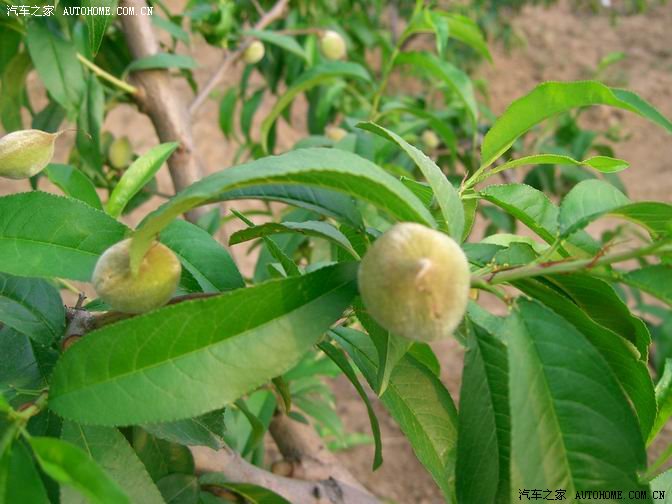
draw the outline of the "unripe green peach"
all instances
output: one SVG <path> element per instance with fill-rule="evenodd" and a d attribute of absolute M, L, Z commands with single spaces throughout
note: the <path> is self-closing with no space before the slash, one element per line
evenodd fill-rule
<path fill-rule="evenodd" d="M 342 59 L 346 54 L 346 45 L 344 39 L 338 32 L 330 30 L 326 30 L 322 36 L 320 42 L 321 49 L 324 55 L 327 59 L 334 60 Z"/>
<path fill-rule="evenodd" d="M 128 138 L 125 136 L 113 140 L 110 145 L 108 151 L 108 160 L 111 166 L 117 170 L 121 170 L 129 166 L 133 159 L 133 148 Z"/>
<path fill-rule="evenodd" d="M 349 133 L 345 129 L 335 126 L 330 125 L 325 128 L 326 137 L 335 142 L 338 142 L 344 138 Z"/>
<path fill-rule="evenodd" d="M 416 223 L 401 223 L 395 225 L 375 241 L 361 261 L 358 277 L 359 289 L 364 304 L 370 315 L 383 327 L 394 334 L 418 341 L 432 341 L 449 337 L 458 326 L 465 313 L 470 289 L 470 272 L 467 259 L 459 245 L 445 234 Z"/>
<path fill-rule="evenodd" d="M 259 62 L 264 56 L 265 50 L 264 46 L 262 42 L 258 40 L 254 40 L 245 50 L 243 54 L 243 58 L 246 64 L 255 64 Z"/>
<path fill-rule="evenodd" d="M 21 130 L 12 132 L 0 138 L 0 176 L 12 179 L 23 179 L 31 177 L 42 171 L 53 158 L 55 140 L 61 133 L 49 133 L 32 129 L 30 130 Z"/>
<path fill-rule="evenodd" d="M 179 283 L 181 271 L 181 265 L 175 254 L 163 244 L 155 242 L 144 257 L 137 275 L 132 274 L 130 264 L 130 251 L 131 239 L 127 239 L 116 244 L 107 249 L 99 259 L 94 270 L 92 282 L 98 296 L 109 305 L 113 310 L 126 313 L 142 313 L 162 306 L 168 302 L 173 295 Z"/>
<path fill-rule="evenodd" d="M 440 141 L 436 134 L 431 130 L 426 130 L 422 133 L 421 137 L 423 144 L 428 148 L 432 150 L 438 148 Z"/>

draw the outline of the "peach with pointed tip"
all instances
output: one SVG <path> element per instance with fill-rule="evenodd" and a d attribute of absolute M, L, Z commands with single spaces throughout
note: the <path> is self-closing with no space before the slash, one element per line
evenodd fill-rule
<path fill-rule="evenodd" d="M 132 274 L 130 266 L 130 251 L 131 239 L 127 239 L 116 244 L 107 249 L 100 257 L 94 270 L 92 282 L 98 296 L 114 310 L 126 313 L 143 313 L 160 307 L 167 303 L 173 295 L 179 283 L 181 271 L 181 265 L 175 254 L 168 247 L 156 241 L 150 248 L 143 259 L 137 275 Z"/>
<path fill-rule="evenodd" d="M 393 334 L 415 340 L 427 342 L 447 338 L 452 334 L 462 320 L 468 303 L 470 288 L 470 272 L 467 258 L 458 244 L 445 234 L 416 223 L 401 223 L 395 225 L 377 239 L 364 256 L 359 269 L 358 280 L 361 297 L 368 312 L 378 323 Z"/>
<path fill-rule="evenodd" d="M 32 129 L 28 130 L 21 130 L 12 132 L 0 138 L 0 177 L 15 179 L 23 179 L 31 177 L 42 171 L 53 158 L 55 140 L 61 133 L 49 133 L 38 130 Z"/>

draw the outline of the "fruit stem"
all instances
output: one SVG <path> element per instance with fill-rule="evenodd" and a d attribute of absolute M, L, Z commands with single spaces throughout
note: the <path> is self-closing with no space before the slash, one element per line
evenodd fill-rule
<path fill-rule="evenodd" d="M 138 94 L 139 90 L 138 88 L 122 80 L 115 77 L 92 62 L 79 53 L 77 53 L 77 57 L 80 62 L 94 73 L 125 92 L 134 95 Z"/>

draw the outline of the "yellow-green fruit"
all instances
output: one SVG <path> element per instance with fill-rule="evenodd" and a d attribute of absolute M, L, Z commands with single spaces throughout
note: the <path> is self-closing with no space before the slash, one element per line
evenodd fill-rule
<path fill-rule="evenodd" d="M 395 225 L 375 241 L 361 261 L 358 280 L 360 293 L 365 306 L 371 316 L 383 327 L 396 335 L 420 341 L 432 341 L 449 337 L 458 326 L 466 310 L 470 289 L 470 274 L 468 262 L 461 248 L 453 239 L 442 233 L 416 223 L 402 223 Z"/>
<path fill-rule="evenodd" d="M 422 141 L 427 148 L 431 149 L 435 149 L 440 145 L 440 141 L 436 134 L 431 130 L 425 130 L 421 136 Z"/>
<path fill-rule="evenodd" d="M 265 53 L 265 49 L 263 44 L 260 40 L 256 40 L 251 43 L 243 53 L 243 57 L 244 61 L 248 64 L 256 64 L 263 58 Z"/>
<path fill-rule="evenodd" d="M 335 142 L 339 142 L 341 140 L 346 136 L 347 136 L 348 132 L 342 128 L 334 126 L 326 126 L 325 131 L 326 137 Z"/>
<path fill-rule="evenodd" d="M 337 31 L 327 30 L 323 35 L 320 41 L 321 50 L 326 58 L 334 60 L 342 59 L 346 54 L 346 45 L 344 39 Z"/>
<path fill-rule="evenodd" d="M 175 254 L 163 244 L 156 242 L 152 245 L 142 261 L 137 275 L 133 275 L 130 268 L 130 248 L 131 240 L 127 239 L 116 244 L 106 250 L 98 260 L 93 275 L 92 282 L 98 296 L 109 305 L 113 310 L 128 313 L 142 313 L 162 306 L 168 302 L 173 295 L 179 283 L 181 271 L 181 265 Z"/>
<path fill-rule="evenodd" d="M 133 158 L 133 148 L 128 138 L 124 136 L 117 139 L 113 140 L 108 149 L 108 160 L 111 166 L 116 169 L 119 170 L 123 169 L 129 166 Z"/>
<path fill-rule="evenodd" d="M 23 179 L 31 177 L 42 171 L 53 158 L 55 141 L 60 133 L 49 133 L 32 129 L 12 132 L 0 138 L 0 176 L 12 179 Z"/>

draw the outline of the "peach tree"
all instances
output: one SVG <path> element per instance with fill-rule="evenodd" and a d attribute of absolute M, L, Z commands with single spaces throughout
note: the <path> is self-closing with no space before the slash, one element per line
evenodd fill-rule
<path fill-rule="evenodd" d="M 627 161 L 603 154 L 580 159 L 561 153 L 523 153 L 512 147 L 547 119 L 591 105 L 615 107 L 643 117 L 672 133 L 672 123 L 638 95 L 594 81 L 542 83 L 494 119 L 479 103 L 471 77 L 454 63 L 464 51 L 491 58 L 478 26 L 461 15 L 417 5 L 386 24 L 383 2 L 191 2 L 180 14 L 157 2 L 154 16 L 68 16 L 62 4 L 48 20 L 3 16 L 0 117 L 7 134 L 0 139 L 0 178 L 26 180 L 22 190 L 0 197 L 0 502 L 61 503 L 379 502 L 375 489 L 366 490 L 330 453 L 362 442 L 374 444 L 372 470 L 383 464 L 383 446 L 373 402 L 379 401 L 401 429 L 447 502 L 512 502 L 547 489 L 572 501 L 587 490 L 638 491 L 650 503 L 653 490 L 672 490 L 672 473 L 662 471 L 670 450 L 650 465 L 646 454 L 672 413 L 672 369 L 669 337 L 672 272 L 672 204 L 629 199 L 610 175 L 630 167 Z M 236 149 L 236 165 L 213 167 L 202 177 L 190 125 L 200 107 L 214 98 L 220 105 L 219 125 L 228 149 Z M 139 156 L 126 137 L 113 138 L 105 128 L 105 116 L 119 104 L 133 104 L 152 121 L 160 142 Z M 326 378 L 343 374 L 352 384 L 369 413 L 371 437 L 345 431 Z M 515 173 L 530 167 L 581 167 L 590 174 L 557 198 L 516 180 Z M 459 397 L 446 389 L 433 343 L 454 337 L 465 351 Z M 188 44 L 210 45 L 224 52 L 223 60 L 206 84 L 197 85 Z M 282 144 L 296 98 L 303 96 L 306 135 L 293 145 Z M 229 250 L 248 241 L 256 257 L 253 271 L 242 275 Z M 46 92 L 43 109 L 35 110 L 25 79 L 33 69 Z M 158 192 L 155 177 L 166 161 L 175 192 Z M 75 135 L 67 163 L 53 163 L 54 148 Z M 173 87 L 184 78 L 196 96 L 189 105 Z M 219 82 L 240 64 L 238 83 L 220 91 Z M 222 242 L 222 226 L 233 219 L 245 225 Z M 259 200 L 264 204 L 251 212 L 235 206 L 239 200 Z M 269 434 L 284 459 L 268 460 Z M 585 229 L 598 220 L 606 230 L 599 238 Z M 121 1 L 123 8 L 146 7 L 143 1 Z M 418 82 L 406 89 L 403 78 L 410 72 Z M 130 212 L 142 218 L 136 226 L 127 225 Z M 513 224 L 502 230 L 500 215 Z"/>

